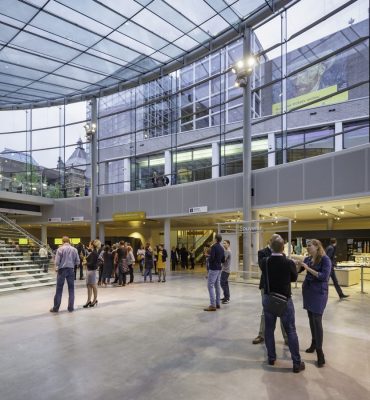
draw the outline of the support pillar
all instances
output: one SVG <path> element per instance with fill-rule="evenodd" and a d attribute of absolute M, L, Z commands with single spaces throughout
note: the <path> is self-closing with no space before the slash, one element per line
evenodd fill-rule
<path fill-rule="evenodd" d="M 47 225 L 41 225 L 41 240 L 43 244 L 47 245 Z"/>
<path fill-rule="evenodd" d="M 243 92 L 243 172 L 243 218 L 246 222 L 251 220 L 251 187 L 252 175 L 251 170 L 252 166 L 251 141 L 251 77 L 248 77 Z M 247 272 L 251 273 L 251 241 L 250 224 L 244 225 L 243 244 L 243 266 L 244 278 L 248 275 Z M 250 28 L 246 28 L 243 39 L 243 58 L 246 59 L 251 53 L 251 32 Z"/>
<path fill-rule="evenodd" d="M 218 178 L 220 175 L 220 154 L 219 145 L 217 142 L 213 142 L 212 145 L 212 178 Z"/>
<path fill-rule="evenodd" d="M 97 99 L 92 97 L 91 102 L 91 125 L 95 124 L 96 130 L 91 136 L 91 144 L 90 142 L 91 156 L 91 221 L 90 236 L 91 240 L 96 239 L 97 210 L 97 179 L 98 175 L 97 152 L 97 137 L 98 133 L 97 112 Z"/>
<path fill-rule="evenodd" d="M 123 172 L 124 188 L 124 192 L 128 192 L 131 191 L 131 159 L 129 158 L 125 158 L 123 161 Z"/>
<path fill-rule="evenodd" d="M 164 156 L 165 160 L 164 173 L 167 178 L 168 176 L 169 182 L 168 186 L 172 184 L 172 155 L 171 151 L 167 150 L 165 150 L 165 154 Z"/>
<path fill-rule="evenodd" d="M 103 246 L 104 246 L 105 242 L 105 227 L 103 223 L 101 222 L 99 222 L 99 239 Z"/>

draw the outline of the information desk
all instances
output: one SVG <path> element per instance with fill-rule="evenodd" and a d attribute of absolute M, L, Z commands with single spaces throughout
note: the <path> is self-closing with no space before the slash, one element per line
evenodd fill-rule
<path fill-rule="evenodd" d="M 336 267 L 335 270 L 336 275 L 340 286 L 350 286 L 358 284 L 360 281 L 360 268 L 356 266 L 357 267 L 349 267 L 345 266 L 347 267 Z"/>
<path fill-rule="evenodd" d="M 339 267 L 343 267 L 341 268 L 336 268 L 336 273 L 339 279 L 338 271 L 339 269 L 355 268 L 361 269 L 361 274 L 360 278 L 361 284 L 361 293 L 365 293 L 363 289 L 364 273 L 364 268 L 370 268 L 370 265 L 366 264 L 368 263 L 360 263 L 349 261 L 345 262 L 341 262 L 336 265 Z"/>

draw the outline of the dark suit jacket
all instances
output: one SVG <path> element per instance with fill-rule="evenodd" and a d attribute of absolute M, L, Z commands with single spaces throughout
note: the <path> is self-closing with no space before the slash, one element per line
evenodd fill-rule
<path fill-rule="evenodd" d="M 270 257 L 272 253 L 271 249 L 268 246 L 258 251 L 258 264 L 261 271 L 262 272 L 263 265 L 263 261 L 266 257 Z M 264 287 L 264 281 L 262 275 L 261 276 L 259 288 L 259 289 L 263 289 Z"/>

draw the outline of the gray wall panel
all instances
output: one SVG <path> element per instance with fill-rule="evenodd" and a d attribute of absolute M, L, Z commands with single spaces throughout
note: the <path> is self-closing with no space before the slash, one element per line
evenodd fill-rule
<path fill-rule="evenodd" d="M 153 191 L 152 204 L 153 214 L 156 215 L 167 215 L 167 206 L 168 208 L 167 199 L 167 190 L 163 189 L 164 190 L 159 190 Z"/>
<path fill-rule="evenodd" d="M 361 149 L 361 150 L 345 153 L 339 153 L 334 159 L 334 196 L 340 195 L 364 192 L 366 191 L 365 175 L 365 171 L 364 169 L 365 165 L 366 149 Z"/>
<path fill-rule="evenodd" d="M 199 186 L 199 206 L 208 206 L 208 211 L 213 211 L 217 210 L 217 191 L 218 183 L 213 180 L 214 181 L 210 181 L 204 182 L 204 184 Z"/>
<path fill-rule="evenodd" d="M 217 183 L 218 188 L 217 193 L 217 208 L 220 209 L 230 209 L 235 208 L 235 180 L 226 180 L 221 182 L 221 181 Z"/>
<path fill-rule="evenodd" d="M 153 191 L 149 190 L 150 191 L 144 191 L 140 192 L 139 198 L 139 202 L 137 206 L 137 210 L 144 211 L 149 215 L 153 215 L 153 197 L 155 197 L 154 190 Z M 161 189 L 156 189 L 156 191 L 160 190 Z"/>
<path fill-rule="evenodd" d="M 115 197 L 111 196 L 107 196 L 105 197 L 99 198 L 98 202 L 99 206 L 99 219 L 103 219 L 103 220 L 112 218 L 112 214 L 117 211 L 115 211 L 114 201 Z"/>
<path fill-rule="evenodd" d="M 279 201 L 282 202 L 300 201 L 303 200 L 303 164 L 294 163 L 294 165 L 284 167 L 279 169 L 279 184 L 278 188 L 279 192 Z"/>
<path fill-rule="evenodd" d="M 187 185 L 185 189 L 184 187 L 183 194 L 183 211 L 184 213 L 188 213 L 188 209 L 191 207 L 198 206 L 202 204 L 199 204 L 198 197 L 199 185 Z"/>
<path fill-rule="evenodd" d="M 235 176 L 234 185 L 234 205 L 236 209 L 242 209 L 243 205 L 243 179 L 242 175 L 237 175 L 239 176 Z"/>
<path fill-rule="evenodd" d="M 320 197 L 327 197 L 332 195 L 332 176 L 333 172 L 332 165 L 332 158 L 315 158 L 315 162 L 307 163 L 304 164 L 304 199 L 312 199 Z"/>
<path fill-rule="evenodd" d="M 139 200 L 140 192 L 130 192 L 132 193 L 128 193 L 121 195 L 126 198 L 126 212 L 140 211 L 144 211 L 140 208 Z"/>
<path fill-rule="evenodd" d="M 168 193 L 168 204 L 167 208 L 168 214 L 182 214 L 183 207 L 182 206 L 182 187 L 180 186 L 174 186 L 176 187 L 169 188 L 167 189 Z"/>
<path fill-rule="evenodd" d="M 265 169 L 255 173 L 254 199 L 254 205 L 262 204 L 277 203 L 278 201 L 278 171 L 276 170 Z"/>

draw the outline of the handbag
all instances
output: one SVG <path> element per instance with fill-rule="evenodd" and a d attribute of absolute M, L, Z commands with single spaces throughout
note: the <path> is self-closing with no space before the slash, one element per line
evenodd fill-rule
<path fill-rule="evenodd" d="M 264 307 L 265 311 L 275 316 L 279 317 L 283 316 L 282 315 L 285 311 L 287 306 L 288 298 L 285 296 L 281 294 L 274 292 L 270 292 L 269 280 L 268 275 L 268 264 L 269 256 L 266 260 L 265 264 L 266 276 L 267 289 L 268 291 L 267 296 L 267 300 L 264 304 Z"/>

